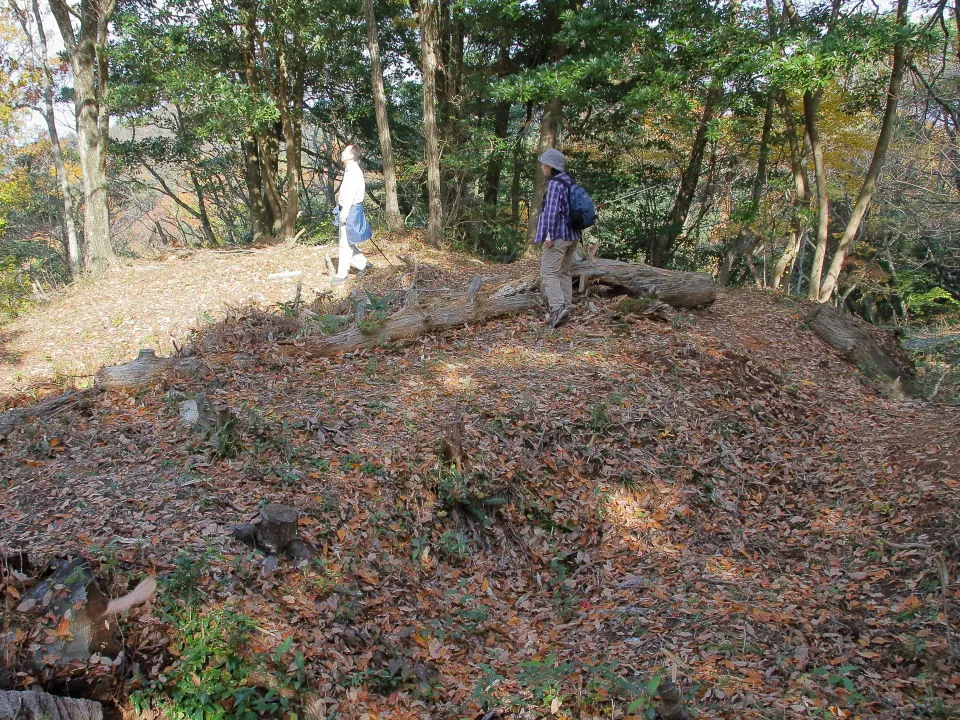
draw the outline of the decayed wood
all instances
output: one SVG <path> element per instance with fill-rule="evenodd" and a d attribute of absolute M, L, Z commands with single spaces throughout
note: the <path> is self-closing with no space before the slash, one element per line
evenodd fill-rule
<path fill-rule="evenodd" d="M 679 689 L 673 681 L 668 678 L 664 678 L 660 685 L 658 693 L 661 703 L 658 713 L 659 717 L 663 720 L 690 720 L 690 716 L 686 711 L 682 704 Z"/>
<path fill-rule="evenodd" d="M 415 338 L 430 332 L 504 316 L 543 306 L 537 278 L 523 278 L 502 285 L 485 296 L 481 292 L 484 279 L 478 276 L 473 279 L 464 293 L 440 298 L 425 299 L 414 289 L 408 291 L 403 307 L 375 329 L 354 327 L 336 335 L 310 338 L 295 345 L 289 343 L 281 351 L 293 357 L 302 353 L 317 357 L 373 347 L 388 342 Z M 716 290 L 712 277 L 699 273 L 669 271 L 637 264 L 606 260 L 584 260 L 573 264 L 572 273 L 638 296 L 654 295 L 673 307 L 694 308 L 714 302 Z"/>
<path fill-rule="evenodd" d="M 698 308 L 713 303 L 716 298 L 716 285 L 712 276 L 702 273 L 667 270 L 642 264 L 600 259 L 576 261 L 572 265 L 572 273 L 624 291 L 633 296 L 654 295 L 674 308 Z"/>
<path fill-rule="evenodd" d="M 281 352 L 293 356 L 303 354 L 318 357 L 377 346 L 386 342 L 416 338 L 426 333 L 507 315 L 540 306 L 543 301 L 537 293 L 522 293 L 514 295 L 481 297 L 464 294 L 448 298 L 422 299 L 416 290 L 409 290 L 406 296 L 404 306 L 375 329 L 354 327 L 333 336 L 309 338 L 297 345 L 285 345 Z"/>
<path fill-rule="evenodd" d="M 121 365 L 105 367 L 96 376 L 96 387 L 100 389 L 127 388 L 139 387 L 155 380 L 165 373 L 170 372 L 194 373 L 203 367 L 227 366 L 242 367 L 256 361 L 252 355 L 241 353 L 225 353 L 212 355 L 179 357 L 158 357 L 153 349 L 142 349 L 135 360 Z"/>
<path fill-rule="evenodd" d="M 102 706 L 98 702 L 82 699 L 66 698 L 33 691 L 0 691 L 0 720 L 102 720 L 103 716 Z"/>
<path fill-rule="evenodd" d="M 88 402 L 98 391 L 94 389 L 87 389 L 79 391 L 72 391 L 56 397 L 49 398 L 36 405 L 22 408 L 15 408 L 0 414 L 0 437 L 5 437 L 14 428 L 25 421 L 35 418 L 48 417 L 60 411 Z"/>
<path fill-rule="evenodd" d="M 544 306 L 537 277 L 528 277 L 506 283 L 484 295 L 483 286 L 491 279 L 475 276 L 463 293 L 423 299 L 415 287 L 408 290 L 402 308 L 378 325 L 364 318 L 364 322 L 338 334 L 282 344 L 280 353 L 293 357 L 304 355 L 320 357 L 377 346 L 387 342 L 412 339 L 428 333 L 509 315 Z M 609 286 L 634 296 L 654 296 L 675 308 L 695 308 L 714 302 L 716 294 L 716 286 L 711 276 L 701 273 L 670 271 L 639 264 L 607 260 L 587 259 L 573 263 L 572 271 L 575 276 Z M 160 358 L 151 350 L 141 350 L 139 357 L 128 364 L 102 369 L 97 378 L 99 387 L 132 387 L 148 383 L 162 373 L 172 370 L 196 370 L 200 361 L 196 358 Z M 417 274 L 416 260 L 406 259 L 408 266 L 412 265 L 414 282 Z"/>
<path fill-rule="evenodd" d="M 269 503 L 260 510 L 260 521 L 257 526 L 256 535 L 257 544 L 269 552 L 275 554 L 287 548 L 297 537 L 297 524 L 299 513 L 295 508 L 277 503 Z"/>
<path fill-rule="evenodd" d="M 839 312 L 832 305 L 824 303 L 815 307 L 806 317 L 807 326 L 830 346 L 840 351 L 848 362 L 854 364 L 863 372 L 872 377 L 879 377 L 892 382 L 899 380 L 903 383 L 909 384 L 913 377 L 913 370 L 905 360 L 900 360 L 885 349 L 881 340 L 881 330 L 852 315 Z"/>
<path fill-rule="evenodd" d="M 194 358 L 158 357 L 153 349 L 141 349 L 136 359 L 122 365 L 105 367 L 97 374 L 96 383 L 98 387 L 107 388 L 137 387 L 148 383 L 167 371 L 193 369 L 198 366 L 198 360 Z"/>

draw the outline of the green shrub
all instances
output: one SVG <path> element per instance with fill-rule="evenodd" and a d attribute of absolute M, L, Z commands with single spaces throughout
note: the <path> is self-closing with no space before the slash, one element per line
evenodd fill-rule
<path fill-rule="evenodd" d="M 45 243 L 32 241 L 9 241 L 0 245 L 0 322 L 9 321 L 30 307 L 33 303 L 38 291 L 44 291 L 63 284 L 69 280 L 69 273 L 62 256 Z"/>
<path fill-rule="evenodd" d="M 297 651 L 289 663 L 285 657 L 291 653 L 293 638 L 288 638 L 269 656 L 257 653 L 248 648 L 248 639 L 257 624 L 229 604 L 216 604 L 203 597 L 198 585 L 209 555 L 198 561 L 183 555 L 177 562 L 175 571 L 162 585 L 158 600 L 159 615 L 169 627 L 171 661 L 156 678 L 151 678 L 130 697 L 136 713 L 153 711 L 170 720 L 256 720 L 260 718 L 293 716 L 295 697 L 305 686 L 305 658 Z"/>
<path fill-rule="evenodd" d="M 902 273 L 898 276 L 896 289 L 913 322 L 920 324 L 928 324 L 936 320 L 943 319 L 949 316 L 960 317 L 960 302 L 942 287 L 937 284 L 937 278 L 931 273 L 920 271 Z"/>

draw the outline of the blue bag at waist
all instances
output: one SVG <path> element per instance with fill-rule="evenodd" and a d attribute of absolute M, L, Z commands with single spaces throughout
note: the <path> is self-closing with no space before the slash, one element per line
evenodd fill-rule
<path fill-rule="evenodd" d="M 350 245 L 357 245 L 372 237 L 372 229 L 367 220 L 363 209 L 363 205 L 358 203 L 351 206 L 348 212 L 345 224 L 347 240 Z M 340 216 L 342 212 L 342 208 L 338 205 L 333 209 L 334 221 L 334 225 L 340 226 Z"/>

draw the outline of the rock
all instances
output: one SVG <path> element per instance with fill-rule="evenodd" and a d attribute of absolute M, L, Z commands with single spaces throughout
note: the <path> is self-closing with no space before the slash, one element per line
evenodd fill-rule
<path fill-rule="evenodd" d="M 193 426 L 199 421 L 200 415 L 198 404 L 196 399 L 190 399 L 180 402 L 178 406 L 182 423 L 187 426 Z"/>

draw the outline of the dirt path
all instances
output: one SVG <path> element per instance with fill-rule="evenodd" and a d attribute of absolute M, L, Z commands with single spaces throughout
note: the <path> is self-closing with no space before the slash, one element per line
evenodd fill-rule
<path fill-rule="evenodd" d="M 140 348 L 153 348 L 160 354 L 170 354 L 175 341 L 180 344 L 195 329 L 222 319 L 229 309 L 253 303 L 265 307 L 295 299 L 297 283 L 302 281 L 302 298 L 308 302 L 330 286 L 324 263 L 324 247 L 295 245 L 243 251 L 197 251 L 187 256 L 173 256 L 166 260 L 131 260 L 94 281 L 81 282 L 67 288 L 59 298 L 0 329 L 0 397 L 9 397 L 49 383 L 64 385 L 72 382 L 83 385 L 101 366 L 132 360 Z"/>

